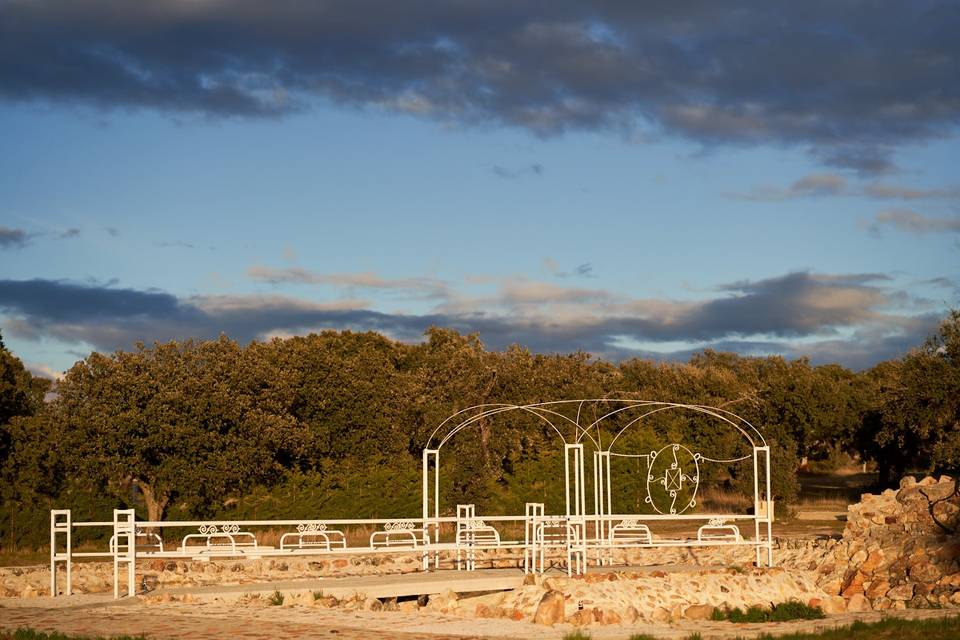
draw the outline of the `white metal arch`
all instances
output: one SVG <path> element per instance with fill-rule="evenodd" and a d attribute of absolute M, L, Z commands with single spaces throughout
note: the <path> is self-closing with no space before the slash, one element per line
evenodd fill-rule
<path fill-rule="evenodd" d="M 441 448 L 462 431 L 477 424 L 483 419 L 514 411 L 521 411 L 532 415 L 544 422 L 554 431 L 564 444 L 566 515 L 584 517 L 586 512 L 586 504 L 583 462 L 583 446 L 580 441 L 586 436 L 599 450 L 600 443 L 579 424 L 579 410 L 575 420 L 551 408 L 576 402 L 560 400 L 521 405 L 504 403 L 487 403 L 461 409 L 446 419 L 433 430 L 423 451 L 422 468 L 422 507 L 424 520 L 430 517 L 430 506 L 432 501 L 434 519 L 440 519 L 440 485 L 439 476 Z M 574 432 L 572 443 L 550 417 L 573 428 Z M 453 426 L 447 428 L 446 432 L 435 446 L 431 446 L 440 431 L 458 417 L 462 419 Z M 433 462 L 433 473 L 431 479 L 430 468 Z M 571 455 L 573 459 L 573 467 L 571 471 Z"/>
<path fill-rule="evenodd" d="M 527 404 L 487 403 L 461 409 L 440 423 L 432 432 L 423 453 L 423 518 L 428 520 L 432 496 L 434 519 L 440 519 L 439 488 L 439 452 L 442 447 L 459 433 L 487 418 L 514 411 L 529 413 L 546 423 L 563 441 L 566 485 L 566 518 L 582 519 L 586 514 L 585 496 L 583 442 L 588 439 L 595 447 L 593 464 L 595 537 L 602 539 L 612 526 L 612 503 L 610 457 L 621 455 L 614 452 L 614 448 L 621 436 L 651 416 L 666 411 L 689 411 L 714 418 L 720 423 L 737 431 L 752 450 L 752 455 L 728 459 L 711 458 L 696 452 L 693 459 L 719 463 L 733 463 L 753 458 L 755 539 L 760 540 L 761 507 L 766 510 L 768 562 L 772 562 L 771 530 L 772 518 L 772 491 L 770 475 L 770 450 L 762 433 L 746 419 L 727 409 L 697 404 L 674 403 L 633 398 L 608 397 L 570 400 L 558 400 Z M 614 434 L 609 444 L 602 446 L 602 424 L 613 417 L 629 411 L 641 411 L 640 415 L 632 418 Z M 581 424 L 585 406 L 618 404 L 622 405 L 604 413 L 587 424 Z M 650 471 L 657 452 L 649 452 L 648 457 L 647 485 L 649 494 Z M 554 421 L 568 428 L 573 426 L 573 439 L 567 438 Z M 576 405 L 575 418 L 561 413 L 560 408 Z M 765 471 L 765 485 L 761 491 L 759 467 L 762 458 Z M 693 475 L 680 477 L 699 481 L 699 470 Z M 434 465 L 432 483 L 429 471 L 431 461 Z M 445 428 L 446 430 L 435 446 L 431 446 Z M 671 445 L 677 451 L 685 446 Z M 757 559 L 759 564 L 760 547 L 758 542 Z M 687 507 L 695 505 L 692 498 Z M 671 514 L 677 513 L 671 504 Z M 450 423 L 460 419 L 451 428 Z"/>

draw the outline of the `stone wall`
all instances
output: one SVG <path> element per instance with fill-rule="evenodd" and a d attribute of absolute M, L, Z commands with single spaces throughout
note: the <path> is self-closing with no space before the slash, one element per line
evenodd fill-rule
<path fill-rule="evenodd" d="M 863 494 L 861 502 L 848 507 L 848 520 L 841 540 L 828 548 L 818 569 L 817 583 L 829 594 L 839 594 L 846 600 L 848 610 L 853 611 L 960 606 L 960 535 L 951 531 L 957 524 L 960 501 L 956 494 L 956 482 L 945 475 L 939 480 L 929 477 L 917 482 L 912 476 L 902 480 L 899 490 L 887 490 L 879 495 Z"/>
<path fill-rule="evenodd" d="M 812 573 L 775 567 L 771 569 L 737 569 L 692 569 L 680 571 L 666 571 L 593 573 L 572 578 L 531 576 L 523 587 L 511 591 L 462 600 L 453 597 L 431 598 L 427 606 L 446 613 L 471 617 L 501 617 L 550 625 L 565 622 L 581 625 L 635 624 L 641 622 L 673 622 L 683 619 L 709 619 L 715 609 L 760 607 L 765 608 L 792 600 L 834 611 L 842 610 L 842 598 L 831 599 L 817 586 Z"/>

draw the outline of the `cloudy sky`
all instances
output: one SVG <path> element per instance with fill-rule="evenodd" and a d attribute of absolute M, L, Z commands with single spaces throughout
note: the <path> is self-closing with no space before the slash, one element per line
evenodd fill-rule
<path fill-rule="evenodd" d="M 539 352 L 583 350 L 613 360 L 634 356 L 683 359 L 705 347 L 866 367 L 917 345 L 960 300 L 960 6 L 954 2 L 771 1 L 758 3 L 431 1 L 88 0 L 84 1 L 0 0 L 0 327 L 5 343 L 37 372 L 60 372 L 93 350 L 129 349 L 135 342 L 226 334 L 243 342 L 328 328 L 371 329 L 412 342 L 431 324 L 478 332 L 490 348 L 517 342 Z"/>

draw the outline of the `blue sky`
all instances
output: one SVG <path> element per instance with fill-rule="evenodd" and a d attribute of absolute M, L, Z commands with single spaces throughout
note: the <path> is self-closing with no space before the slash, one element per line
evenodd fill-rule
<path fill-rule="evenodd" d="M 960 22 L 955 3 L 918 3 L 881 15 L 855 2 L 840 11 L 827 2 L 797 16 L 792 4 L 666 7 L 557 2 L 545 13 L 509 3 L 417 4 L 400 16 L 349 3 L 278 3 L 271 8 L 242 0 L 209 2 L 85 3 L 82 13 L 58 3 L 16 1 L 0 3 L 0 122 L 0 325 L 6 345 L 38 372 L 57 373 L 94 350 L 130 349 L 135 341 L 212 337 L 223 331 L 242 342 L 329 328 L 372 329 L 412 342 L 432 323 L 475 332 L 493 349 L 517 342 L 539 352 L 584 350 L 614 360 L 633 356 L 681 359 L 705 347 L 866 367 L 918 344 L 957 301 L 960 276 L 959 46 L 949 34 Z"/>

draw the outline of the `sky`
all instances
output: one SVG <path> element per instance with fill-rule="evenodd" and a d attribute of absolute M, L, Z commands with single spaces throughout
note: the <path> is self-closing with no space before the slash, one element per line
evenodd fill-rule
<path fill-rule="evenodd" d="M 431 324 L 477 333 L 489 349 L 519 344 L 541 354 L 582 350 L 611 361 L 634 357 L 681 360 L 705 348 L 762 356 L 774 354 L 863 369 L 917 347 L 960 297 L 960 2 L 614 2 L 418 1 L 88 0 L 79 2 L 0 0 L 0 329 L 4 343 L 37 374 L 56 376 L 93 351 L 131 350 L 136 343 L 227 335 L 243 343 L 330 329 L 371 330 L 414 343 Z"/>

